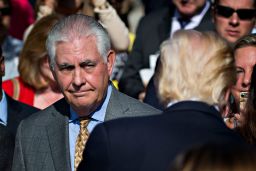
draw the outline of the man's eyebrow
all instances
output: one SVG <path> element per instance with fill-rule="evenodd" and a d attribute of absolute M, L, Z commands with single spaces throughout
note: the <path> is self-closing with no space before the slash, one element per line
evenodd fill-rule
<path fill-rule="evenodd" d="M 87 59 L 85 60 L 81 62 L 80 61 L 80 65 L 82 65 L 92 63 L 96 63 L 96 61 L 95 60 Z"/>
<path fill-rule="evenodd" d="M 87 59 L 79 63 L 81 64 L 85 63 L 89 63 L 93 61 Z"/>
<path fill-rule="evenodd" d="M 60 67 L 63 68 L 68 67 L 73 65 L 66 63 L 62 63 L 60 64 L 56 64 Z"/>

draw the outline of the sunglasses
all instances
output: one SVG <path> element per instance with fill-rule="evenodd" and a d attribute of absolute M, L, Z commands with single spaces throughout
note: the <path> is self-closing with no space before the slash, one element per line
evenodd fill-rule
<path fill-rule="evenodd" d="M 216 5 L 215 7 L 216 11 L 216 13 L 220 16 L 227 18 L 231 17 L 234 14 L 232 13 L 237 13 L 238 17 L 242 20 L 249 20 L 253 19 L 256 15 L 256 10 L 254 9 L 238 9 L 236 10 L 232 8 L 220 5 Z"/>

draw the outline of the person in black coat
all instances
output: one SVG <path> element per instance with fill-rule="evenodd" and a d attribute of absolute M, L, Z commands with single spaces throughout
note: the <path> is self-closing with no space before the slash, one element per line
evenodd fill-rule
<path fill-rule="evenodd" d="M 229 87 L 235 83 L 236 79 L 236 73 L 233 56 L 230 48 L 227 43 L 212 32 L 207 33 L 203 33 L 193 30 L 182 30 L 176 32 L 171 40 L 164 42 L 161 47 L 161 55 L 160 59 L 161 65 L 159 69 L 158 82 L 158 93 L 166 107 L 162 114 L 157 116 L 149 116 L 134 118 L 127 118 L 115 120 L 98 125 L 91 134 L 88 141 L 83 155 L 84 159 L 81 164 L 78 170 L 95 171 L 105 170 L 118 171 L 120 170 L 125 171 L 137 170 L 144 171 L 166 171 L 172 161 L 179 153 L 196 145 L 207 143 L 224 143 L 242 145 L 246 144 L 241 137 L 226 126 L 222 118 L 220 113 L 225 106 L 227 102 L 226 94 Z"/>

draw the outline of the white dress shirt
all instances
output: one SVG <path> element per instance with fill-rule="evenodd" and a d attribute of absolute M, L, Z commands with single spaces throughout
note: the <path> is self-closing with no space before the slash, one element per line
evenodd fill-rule
<path fill-rule="evenodd" d="M 70 111 L 71 115 L 69 121 L 69 134 L 70 152 L 71 166 L 71 170 L 74 171 L 74 167 L 75 151 L 76 140 L 80 130 L 80 124 L 78 118 L 78 116 L 74 110 L 70 107 Z M 109 101 L 112 90 L 112 87 L 109 83 L 108 87 L 107 94 L 104 101 L 102 105 L 98 107 L 98 109 L 91 114 L 91 118 L 89 123 L 87 127 L 87 128 L 90 134 L 91 133 L 95 126 L 98 124 L 103 122 L 105 118 L 107 106 Z"/>
<path fill-rule="evenodd" d="M 206 1 L 206 5 L 205 5 L 203 10 L 198 14 L 194 15 L 190 20 L 190 21 L 184 28 L 185 30 L 192 29 L 193 29 L 198 26 L 201 22 L 204 16 L 210 7 L 210 2 Z M 180 15 L 178 11 L 176 10 L 173 17 L 172 18 L 171 23 L 172 21 L 171 26 L 172 26 L 171 29 L 170 35 L 172 38 L 173 33 L 176 31 L 181 29 L 181 26 L 178 20 L 180 17 Z"/>

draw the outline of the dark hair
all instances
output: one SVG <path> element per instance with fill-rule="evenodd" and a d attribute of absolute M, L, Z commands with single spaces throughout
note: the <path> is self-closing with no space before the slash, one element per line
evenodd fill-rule
<path fill-rule="evenodd" d="M 233 50 L 236 51 L 237 49 L 249 46 L 255 46 L 256 48 L 256 34 L 252 34 L 244 36 L 237 40 L 234 46 Z"/>
<path fill-rule="evenodd" d="M 228 170 L 237 171 L 254 171 L 256 167 L 256 153 L 254 148 L 250 146 L 243 146 L 236 144 L 205 144 L 203 145 L 194 147 L 184 152 L 177 156 L 174 162 L 169 171 L 220 171 L 218 170 L 225 171 L 230 171 Z"/>
<path fill-rule="evenodd" d="M 215 5 L 219 4 L 219 1 L 221 0 L 211 0 L 213 5 L 215 6 Z M 253 0 L 254 4 L 255 9 L 256 7 L 256 0 Z"/>

